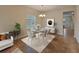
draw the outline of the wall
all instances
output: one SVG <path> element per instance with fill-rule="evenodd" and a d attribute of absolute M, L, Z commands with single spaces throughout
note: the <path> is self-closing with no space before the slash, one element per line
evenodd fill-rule
<path fill-rule="evenodd" d="M 75 17 L 76 15 L 75 26 L 75 30 L 74 35 L 75 33 L 75 39 L 76 37 L 78 44 L 79 42 L 79 6 L 76 6 L 76 13 Z"/>
<path fill-rule="evenodd" d="M 18 13 L 14 10 L 17 8 L 13 8 L 10 6 L 0 6 L 0 33 L 5 32 L 7 32 L 13 30 L 15 22 L 15 14 L 14 13 Z M 14 12 L 14 11 L 15 11 L 16 12 Z"/>
<path fill-rule="evenodd" d="M 55 20 L 56 25 L 57 23 L 56 27 L 58 31 L 58 34 L 63 35 L 63 12 L 71 11 L 75 11 L 75 6 L 61 6 L 61 7 L 51 10 L 47 12 L 46 13 L 47 17 L 45 18 L 54 18 Z M 46 19 L 45 20 L 46 22 Z"/>
<path fill-rule="evenodd" d="M 30 8 L 26 6 L 0 6 L 0 33 L 5 32 L 12 31 L 14 28 L 15 23 L 17 22 L 21 24 L 21 28 L 22 32 L 21 31 L 21 36 L 24 35 L 26 35 L 26 22 L 27 24 L 26 20 L 27 22 L 27 17 L 30 15 L 38 16 L 37 15 L 38 12 L 34 9 Z"/>

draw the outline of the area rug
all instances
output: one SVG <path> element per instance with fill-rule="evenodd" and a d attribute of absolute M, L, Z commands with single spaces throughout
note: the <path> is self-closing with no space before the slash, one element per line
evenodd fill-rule
<path fill-rule="evenodd" d="M 22 39 L 23 42 L 29 46 L 34 49 L 38 52 L 39 52 L 39 53 L 43 51 L 46 47 L 55 37 L 54 35 L 47 35 L 46 37 L 40 36 L 39 38 L 35 38 L 35 37 L 31 39 L 30 39 L 27 37 Z"/>
<path fill-rule="evenodd" d="M 15 48 L 17 49 L 13 49 L 15 50 L 11 52 L 13 53 L 23 53 L 19 48 Z"/>

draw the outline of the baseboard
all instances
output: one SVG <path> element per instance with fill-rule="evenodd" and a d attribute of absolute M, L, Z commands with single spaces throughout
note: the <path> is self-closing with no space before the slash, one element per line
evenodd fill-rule
<path fill-rule="evenodd" d="M 17 39 L 21 39 L 25 37 L 27 37 L 27 35 L 20 35 L 22 36 L 18 36 Z"/>
<path fill-rule="evenodd" d="M 63 36 L 63 34 L 61 33 L 56 33 L 59 35 Z"/>

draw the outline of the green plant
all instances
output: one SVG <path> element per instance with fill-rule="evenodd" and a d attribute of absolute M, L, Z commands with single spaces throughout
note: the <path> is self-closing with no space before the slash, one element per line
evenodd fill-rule
<path fill-rule="evenodd" d="M 18 23 L 16 23 L 15 27 L 15 31 L 20 31 L 21 29 L 21 25 Z"/>

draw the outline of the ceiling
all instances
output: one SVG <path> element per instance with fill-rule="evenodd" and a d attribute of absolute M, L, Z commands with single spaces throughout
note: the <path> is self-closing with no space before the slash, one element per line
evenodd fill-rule
<path fill-rule="evenodd" d="M 46 11 L 54 9 L 60 7 L 59 5 L 30 5 L 28 6 L 39 11 Z"/>

